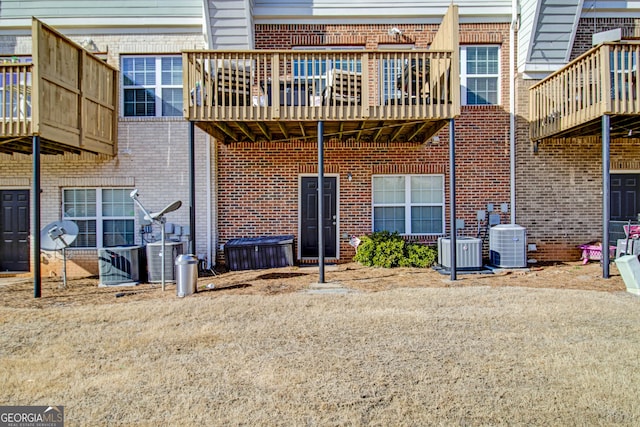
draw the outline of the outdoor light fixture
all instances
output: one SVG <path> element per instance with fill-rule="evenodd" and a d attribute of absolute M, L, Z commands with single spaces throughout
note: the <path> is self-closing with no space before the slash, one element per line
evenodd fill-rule
<path fill-rule="evenodd" d="M 352 173 L 350 172 L 347 173 L 347 178 L 349 182 L 351 182 L 353 178 L 352 175 Z"/>
<path fill-rule="evenodd" d="M 162 290 L 165 291 L 165 226 L 166 220 L 164 216 L 168 213 L 172 212 L 180 208 L 182 203 L 181 201 L 176 201 L 168 205 L 160 211 L 151 213 L 147 211 L 138 199 L 138 190 L 134 189 L 129 195 L 142 211 L 145 215 L 144 218 L 149 221 L 153 221 L 158 222 L 161 226 L 161 239 L 162 243 L 161 250 L 162 265 L 161 270 L 161 276 Z"/>
<path fill-rule="evenodd" d="M 396 27 L 394 27 L 388 30 L 388 34 L 391 36 L 399 36 L 403 34 L 403 32 L 399 29 Z"/>

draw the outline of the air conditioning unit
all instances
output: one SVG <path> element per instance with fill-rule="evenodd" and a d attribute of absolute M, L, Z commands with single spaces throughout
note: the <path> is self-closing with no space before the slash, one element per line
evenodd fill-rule
<path fill-rule="evenodd" d="M 482 240 L 478 238 L 466 237 L 460 236 L 456 238 L 456 270 L 477 270 L 482 268 Z M 447 237 L 440 237 L 438 240 L 438 263 L 445 268 L 450 269 L 452 265 L 451 258 L 451 239 Z"/>
<path fill-rule="evenodd" d="M 489 248 L 490 264 L 497 267 L 510 268 L 523 268 L 527 266 L 527 251 L 526 230 L 524 227 L 514 224 L 502 224 L 490 228 L 489 233 Z"/>
<path fill-rule="evenodd" d="M 109 286 L 118 285 L 122 286 L 129 285 L 136 285 L 144 280 L 144 268 L 145 255 L 144 248 L 140 246 L 129 246 L 125 247 L 119 247 L 101 248 L 98 250 L 99 278 L 99 286 Z"/>
<path fill-rule="evenodd" d="M 151 243 L 148 243 L 146 247 L 148 272 L 148 281 L 157 283 L 162 281 L 162 242 L 155 242 Z M 165 282 L 175 282 L 175 261 L 178 256 L 184 253 L 184 243 L 182 242 L 165 241 L 165 247 L 166 261 L 164 264 L 164 268 Z"/>

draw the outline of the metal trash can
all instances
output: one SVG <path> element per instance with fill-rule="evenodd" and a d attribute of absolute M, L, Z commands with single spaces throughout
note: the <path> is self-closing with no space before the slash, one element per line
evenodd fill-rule
<path fill-rule="evenodd" d="M 182 254 L 177 257 L 175 261 L 176 271 L 176 282 L 177 296 L 182 297 L 196 293 L 197 276 L 198 278 L 197 270 L 198 260 L 194 255 L 188 254 Z"/>

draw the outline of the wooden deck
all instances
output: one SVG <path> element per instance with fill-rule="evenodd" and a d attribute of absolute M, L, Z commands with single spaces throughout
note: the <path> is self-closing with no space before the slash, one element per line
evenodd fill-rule
<path fill-rule="evenodd" d="M 457 6 L 451 5 L 431 45 L 428 50 L 263 50 L 241 51 L 183 51 L 184 117 L 225 143 L 244 141 L 302 139 L 317 138 L 317 123 L 323 121 L 325 137 L 377 141 L 407 141 L 424 142 L 460 113 L 458 18 Z"/>
<path fill-rule="evenodd" d="M 31 61 L 22 63 L 8 55 L 0 55 L 8 59 L 0 64 L 0 99 L 2 103 L 2 112 L 0 116 L 0 152 L 30 154 L 32 150 L 32 136 L 40 136 L 42 154 L 53 154 L 89 152 L 112 155 L 116 153 L 117 135 L 118 71 L 38 20 L 34 18 L 32 30 L 33 47 Z"/>
<path fill-rule="evenodd" d="M 530 138 L 535 142 L 548 138 L 559 138 L 589 136 L 601 136 L 601 119 L 603 115 L 611 115 L 611 137 L 640 135 L 640 77 L 638 73 L 638 61 L 640 57 L 640 41 L 624 41 L 615 43 L 606 43 L 593 48 L 560 70 L 530 88 Z"/>

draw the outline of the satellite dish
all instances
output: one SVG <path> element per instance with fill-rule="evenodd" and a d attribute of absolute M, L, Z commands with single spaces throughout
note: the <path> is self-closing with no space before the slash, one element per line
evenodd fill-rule
<path fill-rule="evenodd" d="M 150 213 L 148 217 L 152 220 L 157 220 L 164 216 L 166 214 L 170 212 L 172 212 L 180 208 L 182 204 L 182 202 L 180 201 L 176 201 L 167 206 L 162 210 L 158 212 L 152 213 Z"/>
<path fill-rule="evenodd" d="M 56 221 L 51 223 L 42 229 L 40 237 L 41 243 L 41 249 L 52 251 L 62 250 L 74 242 L 77 237 L 79 230 L 75 222 L 68 220 Z"/>
<path fill-rule="evenodd" d="M 41 230 L 40 239 L 40 247 L 45 250 L 52 251 L 62 251 L 63 259 L 63 268 L 62 272 L 63 280 L 63 285 L 66 289 L 66 248 L 76 240 L 79 230 L 75 222 L 68 220 L 51 222 Z"/>

